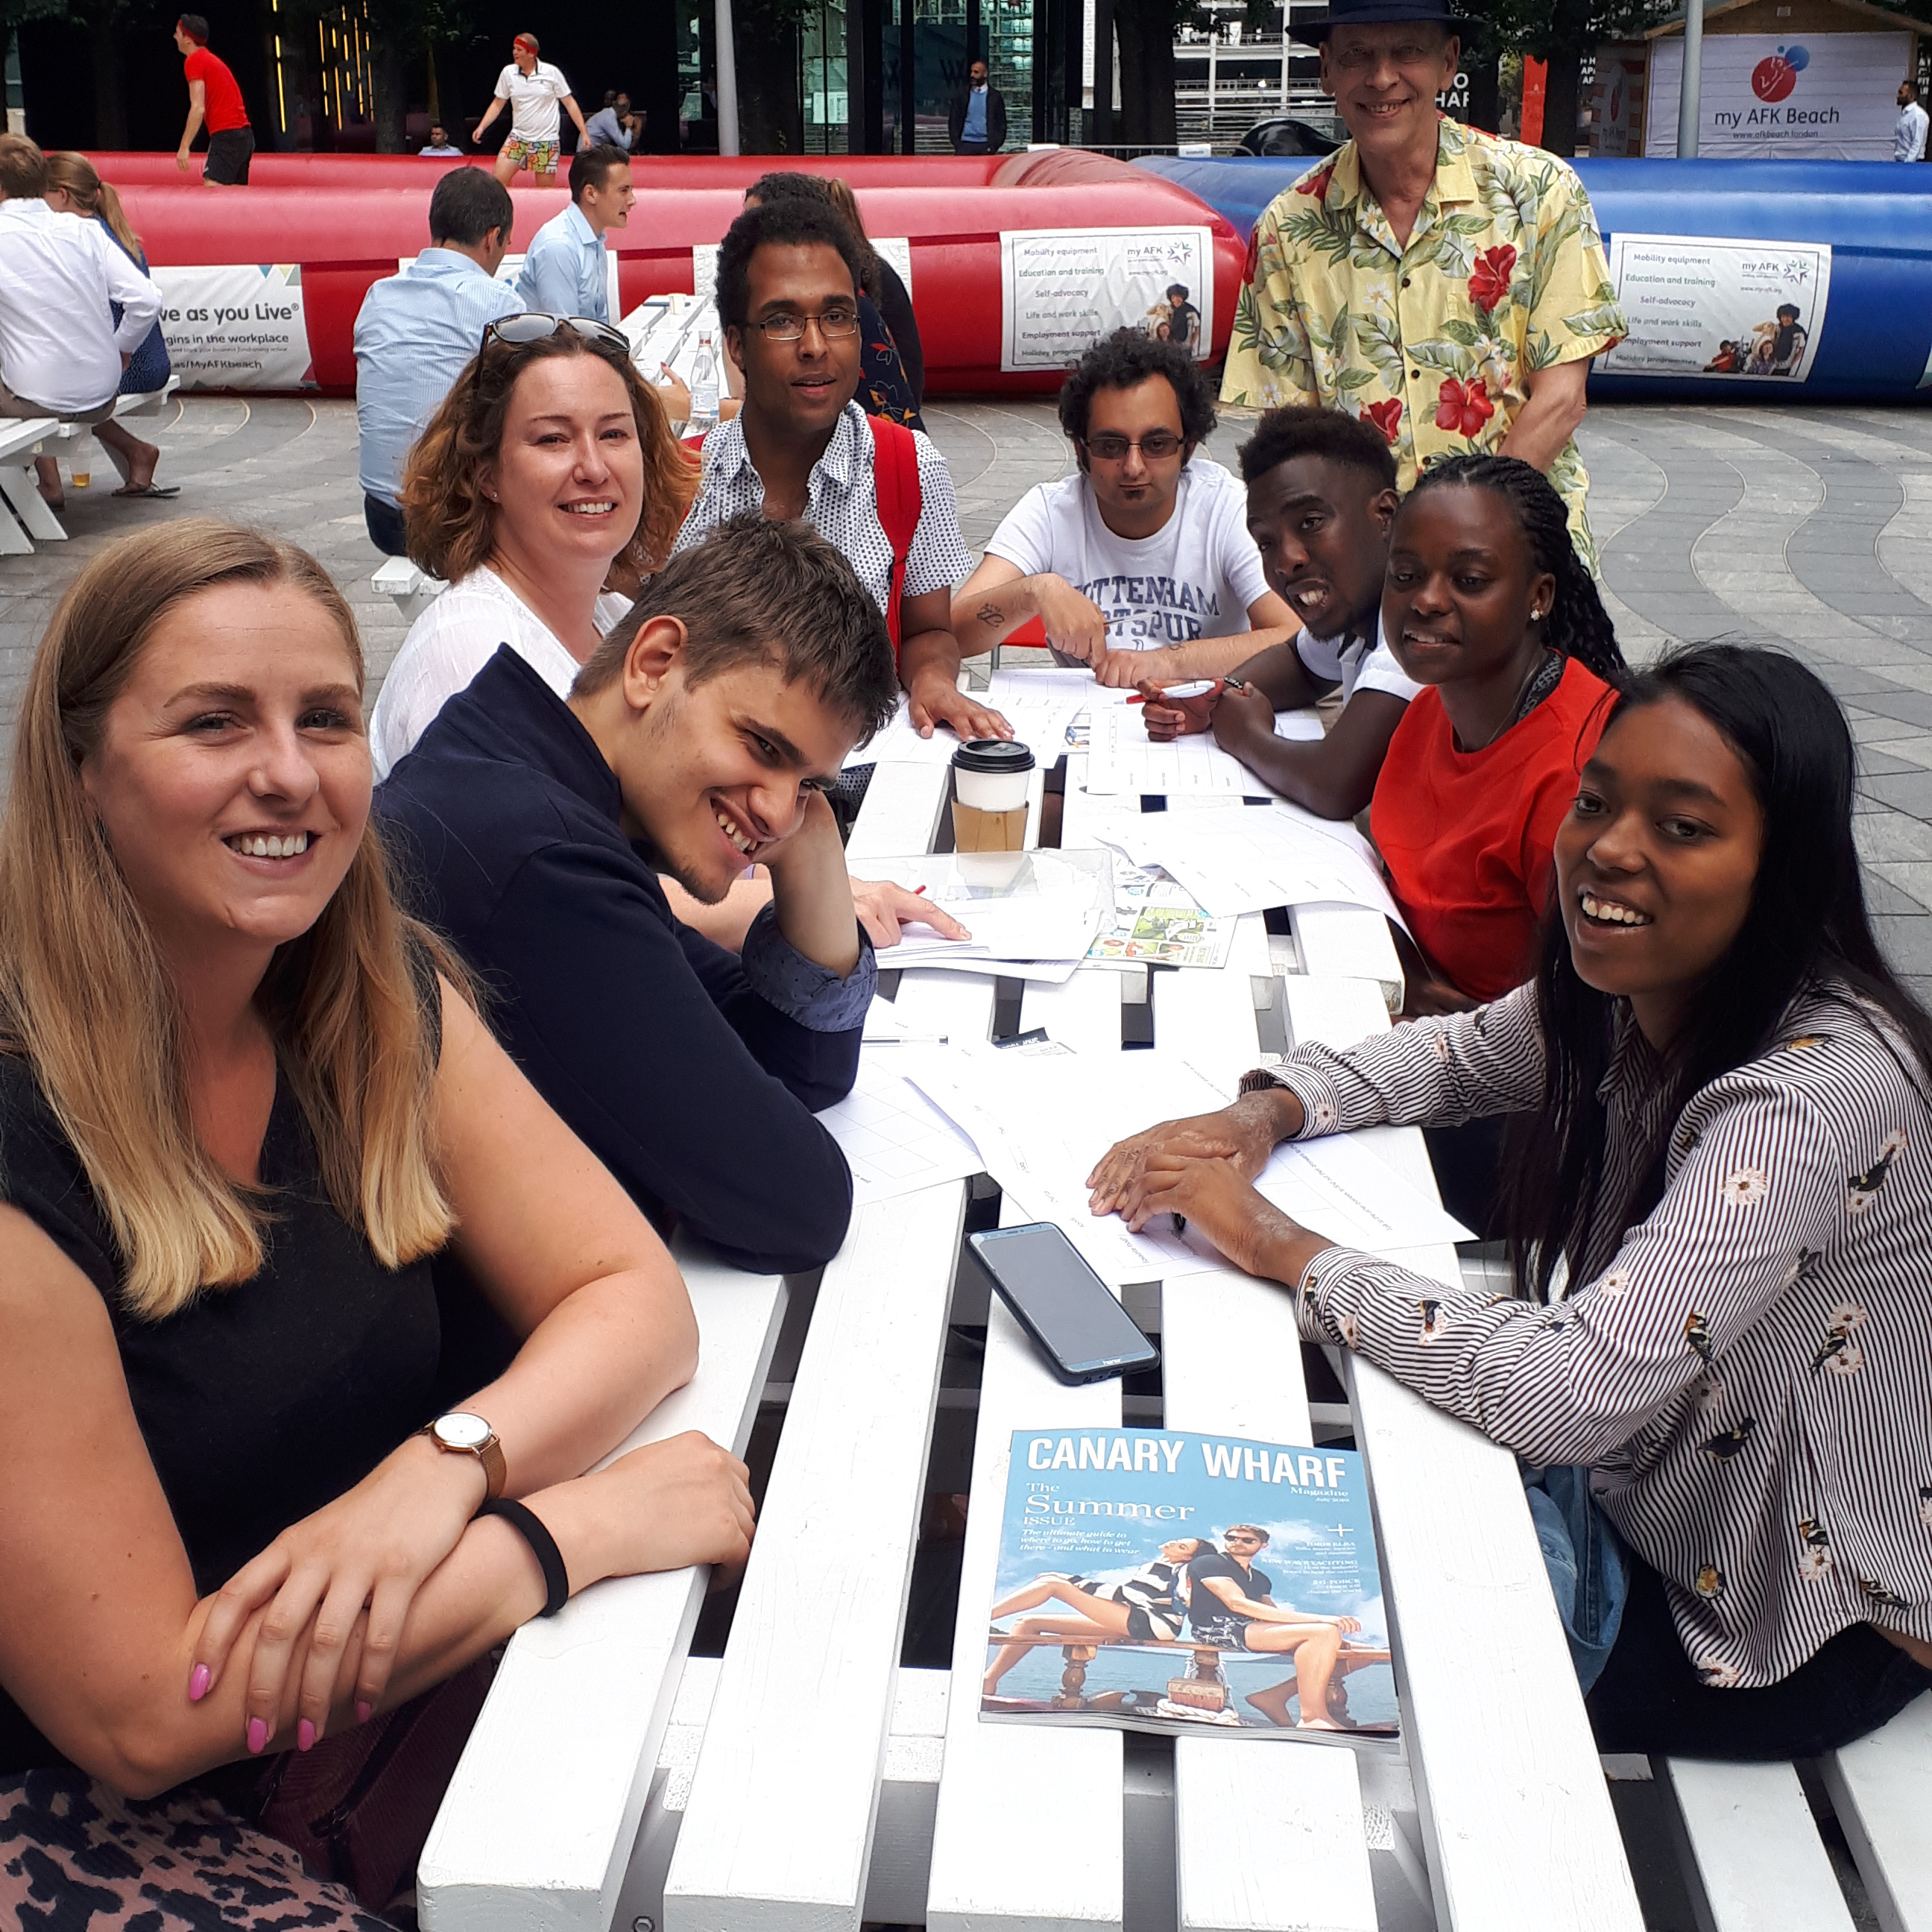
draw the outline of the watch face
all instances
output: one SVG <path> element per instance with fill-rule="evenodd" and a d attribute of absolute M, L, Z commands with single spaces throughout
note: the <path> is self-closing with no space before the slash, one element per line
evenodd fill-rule
<path fill-rule="evenodd" d="M 482 1418 L 463 1412 L 452 1412 L 437 1419 L 433 1428 L 438 1441 L 452 1450 L 480 1451 L 492 1432 L 489 1426 Z"/>

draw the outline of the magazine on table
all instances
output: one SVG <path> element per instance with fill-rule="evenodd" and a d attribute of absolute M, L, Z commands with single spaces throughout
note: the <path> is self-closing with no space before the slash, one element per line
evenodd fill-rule
<path fill-rule="evenodd" d="M 1090 1429 L 1015 1430 L 986 1658 L 980 1715 L 986 1720 L 1386 1744 L 1400 1729 L 1385 1612 L 1360 1456 L 1348 1451 L 1172 1431 Z"/>
<path fill-rule="evenodd" d="M 1210 920 L 1186 891 L 1159 868 L 1132 866 L 1122 862 L 1114 868 L 1114 922 L 1111 929 L 1103 928 L 1087 955 L 1089 965 L 1138 966 L 1148 964 L 1217 969 L 1225 967 L 1234 934 L 1234 921 Z"/>

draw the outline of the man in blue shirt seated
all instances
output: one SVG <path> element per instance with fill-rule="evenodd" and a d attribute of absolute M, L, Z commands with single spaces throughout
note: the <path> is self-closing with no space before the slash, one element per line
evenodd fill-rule
<path fill-rule="evenodd" d="M 629 152 L 642 129 L 643 117 L 634 114 L 629 96 L 620 90 L 606 90 L 601 109 L 590 117 L 586 126 L 586 144 L 608 145 Z"/>
<path fill-rule="evenodd" d="M 611 322 L 606 270 L 605 232 L 626 226 L 634 196 L 629 159 L 621 148 L 596 144 L 578 150 L 568 171 L 572 204 L 540 227 L 530 244 L 517 285 L 526 310 Z"/>
<path fill-rule="evenodd" d="M 446 128 L 440 122 L 430 124 L 428 143 L 418 152 L 422 157 L 447 157 L 461 158 L 464 151 L 449 141 Z"/>
<path fill-rule="evenodd" d="M 368 292 L 354 328 L 361 478 L 368 534 L 377 548 L 393 556 L 407 554 L 399 491 L 409 450 L 461 370 L 478 352 L 486 325 L 524 307 L 513 285 L 494 279 L 509 244 L 513 218 L 511 194 L 486 170 L 450 170 L 437 183 L 429 206 L 431 243 L 403 272 L 377 282 Z"/>
<path fill-rule="evenodd" d="M 812 1116 L 850 1090 L 877 974 L 872 950 L 856 920 L 839 838 L 825 796 L 849 751 L 892 713 L 898 686 L 884 622 L 848 562 L 809 527 L 752 514 L 722 525 L 657 574 L 580 674 L 567 703 L 507 646 L 442 711 L 376 794 L 379 813 L 418 912 L 449 936 L 490 989 L 496 1030 L 532 1082 L 665 1233 L 682 1224 L 740 1265 L 763 1272 L 803 1270 L 826 1261 L 843 1242 L 851 1206 L 850 1172 L 832 1136 Z M 657 876 L 667 872 L 700 902 L 717 904 L 753 862 L 769 868 L 773 899 L 753 920 L 739 953 L 724 951 L 674 916 Z"/>

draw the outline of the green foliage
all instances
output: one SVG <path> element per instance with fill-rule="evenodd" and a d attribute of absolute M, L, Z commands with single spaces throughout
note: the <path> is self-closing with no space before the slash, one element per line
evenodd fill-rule
<path fill-rule="evenodd" d="M 1486 51 L 1529 54 L 1540 58 L 1582 52 L 1606 42 L 1640 38 L 1644 31 L 1681 11 L 1680 0 L 1470 0 L 1466 11 L 1485 23 L 1481 43 Z"/>

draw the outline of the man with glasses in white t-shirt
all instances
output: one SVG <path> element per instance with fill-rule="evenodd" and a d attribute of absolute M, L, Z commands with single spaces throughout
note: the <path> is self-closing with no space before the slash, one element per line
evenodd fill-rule
<path fill-rule="evenodd" d="M 1216 422 L 1214 388 L 1187 348 L 1129 328 L 1102 340 L 1080 360 L 1060 394 L 1059 417 L 1078 458 L 1076 472 L 1029 490 L 994 532 L 982 562 L 952 598 L 952 628 L 962 656 L 976 655 L 1022 632 L 1016 643 L 1046 641 L 1061 664 L 1090 665 L 1102 683 L 1119 687 L 1220 675 L 1299 628 L 1286 602 L 1268 586 L 1247 520 L 1243 485 L 1222 466 L 1197 452 Z"/>
<path fill-rule="evenodd" d="M 513 40 L 513 61 L 501 70 L 492 100 L 471 137 L 480 146 L 484 133 L 508 103 L 512 110 L 511 133 L 500 149 L 494 168 L 497 178 L 508 187 L 522 168 L 529 167 L 538 188 L 554 187 L 560 147 L 560 109 L 568 112 L 583 146 L 591 146 L 584 116 L 559 68 L 540 60 L 538 38 L 524 32 Z"/>

